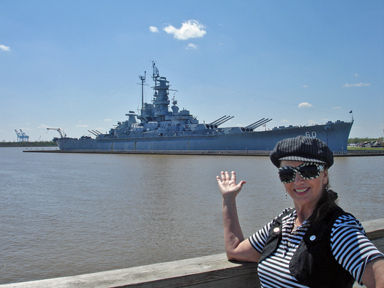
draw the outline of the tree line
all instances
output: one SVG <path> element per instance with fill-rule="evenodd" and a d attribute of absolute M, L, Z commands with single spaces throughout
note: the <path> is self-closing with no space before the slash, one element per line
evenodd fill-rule
<path fill-rule="evenodd" d="M 384 142 L 384 138 L 383 137 L 377 138 L 359 138 L 355 137 L 357 138 L 349 138 L 348 140 L 348 144 L 353 144 L 369 142 Z"/>

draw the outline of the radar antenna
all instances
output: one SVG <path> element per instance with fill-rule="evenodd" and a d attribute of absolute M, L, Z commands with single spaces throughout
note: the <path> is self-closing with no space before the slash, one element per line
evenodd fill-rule
<path fill-rule="evenodd" d="M 153 65 L 153 78 L 154 82 L 156 78 L 157 79 L 159 76 L 159 71 L 155 64 L 155 61 L 152 61 Z"/>

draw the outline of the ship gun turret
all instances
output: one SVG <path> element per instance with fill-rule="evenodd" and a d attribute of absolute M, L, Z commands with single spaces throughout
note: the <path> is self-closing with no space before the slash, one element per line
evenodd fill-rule
<path fill-rule="evenodd" d="M 217 127 L 228 121 L 232 119 L 233 118 L 235 117 L 233 116 L 229 116 L 225 115 L 212 122 L 208 124 L 206 124 L 206 127 L 209 128 L 213 129 L 214 128 L 219 128 Z"/>
<path fill-rule="evenodd" d="M 273 119 L 263 118 L 259 120 L 241 129 L 244 131 L 252 131 L 257 128 L 263 125 L 264 125 L 272 120 Z"/>

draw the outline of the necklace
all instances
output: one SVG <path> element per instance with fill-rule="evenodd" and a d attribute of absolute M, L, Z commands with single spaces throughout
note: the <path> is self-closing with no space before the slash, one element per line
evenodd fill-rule
<path fill-rule="evenodd" d="M 294 223 L 293 228 L 293 230 L 296 230 L 302 227 L 306 222 L 305 220 L 301 225 L 297 225 L 296 222 L 297 219 L 295 219 L 293 225 Z"/>

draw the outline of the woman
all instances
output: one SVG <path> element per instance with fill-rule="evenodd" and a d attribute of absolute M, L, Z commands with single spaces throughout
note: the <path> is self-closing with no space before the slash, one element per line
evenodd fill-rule
<path fill-rule="evenodd" d="M 384 287 L 384 256 L 368 239 L 359 221 L 336 205 L 337 194 L 329 189 L 328 169 L 333 163 L 333 154 L 326 144 L 319 139 L 299 136 L 279 141 L 271 154 L 271 161 L 278 169 L 279 177 L 287 192 L 293 200 L 294 209 L 286 209 L 272 221 L 246 240 L 244 237 L 238 219 L 235 199 L 246 181 L 236 182 L 236 173 L 221 172 L 221 176 L 216 176 L 223 200 L 223 212 L 225 247 L 228 259 L 238 261 L 259 262 L 258 269 L 259 278 L 263 287 L 352 287 L 355 280 L 360 284 L 369 287 Z"/>

